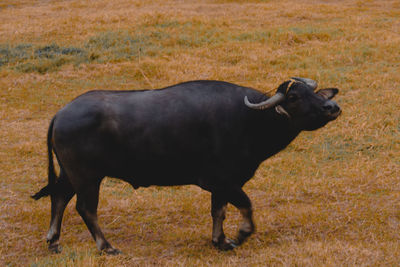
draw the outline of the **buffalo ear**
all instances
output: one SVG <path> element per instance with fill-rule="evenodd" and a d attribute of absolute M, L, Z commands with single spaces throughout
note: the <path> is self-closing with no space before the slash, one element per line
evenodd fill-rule
<path fill-rule="evenodd" d="M 340 91 L 336 88 L 324 88 L 326 89 L 321 89 L 315 93 L 325 98 L 326 99 L 331 99 Z"/>

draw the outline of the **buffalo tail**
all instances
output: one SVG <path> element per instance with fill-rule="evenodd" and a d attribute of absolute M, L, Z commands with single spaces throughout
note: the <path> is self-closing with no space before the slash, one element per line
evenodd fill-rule
<path fill-rule="evenodd" d="M 37 200 L 43 197 L 50 195 L 56 183 L 57 176 L 55 172 L 53 158 L 52 135 L 55 118 L 54 116 L 50 123 L 47 136 L 48 157 L 48 184 L 35 194 L 30 197 L 36 200 Z"/>

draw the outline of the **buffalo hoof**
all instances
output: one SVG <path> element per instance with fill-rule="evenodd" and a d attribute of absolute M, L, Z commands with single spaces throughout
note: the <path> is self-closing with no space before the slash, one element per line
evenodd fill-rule
<path fill-rule="evenodd" d="M 237 245 L 241 245 L 253 232 L 252 230 L 252 232 L 248 232 L 241 230 L 240 229 L 237 240 Z"/>
<path fill-rule="evenodd" d="M 107 248 L 106 248 L 102 250 L 101 249 L 101 254 L 112 255 L 117 255 L 122 254 L 122 251 L 119 250 L 111 247 Z"/>
<path fill-rule="evenodd" d="M 238 247 L 238 245 L 234 240 L 228 239 L 227 238 L 220 242 L 214 242 L 213 240 L 213 245 L 219 249 L 220 250 L 225 251 L 232 250 L 237 247 Z"/>
<path fill-rule="evenodd" d="M 50 243 L 48 247 L 49 251 L 52 253 L 56 254 L 61 253 L 62 249 L 62 247 L 57 243 Z"/>

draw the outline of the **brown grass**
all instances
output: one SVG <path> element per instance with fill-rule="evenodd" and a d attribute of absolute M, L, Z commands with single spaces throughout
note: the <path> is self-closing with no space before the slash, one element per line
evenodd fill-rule
<path fill-rule="evenodd" d="M 400 263 L 400 110 L 400 4 L 397 0 L 355 1 L 304 0 L 296 1 L 133 1 L 79 0 L 65 1 L 3 0 L 0 4 L 0 62 L 5 62 L 0 69 L 0 266 L 30 266 L 142 266 L 151 265 L 196 266 L 200 265 L 233 266 L 394 266 Z M 345 111 L 340 118 L 317 132 L 305 132 L 283 152 L 266 161 L 244 189 L 253 200 L 257 232 L 246 244 L 232 252 L 219 252 L 211 246 L 211 220 L 208 193 L 194 186 L 135 189 L 115 179 L 106 179 L 102 185 L 99 209 L 100 222 L 108 239 L 125 253 L 120 256 L 100 256 L 88 231 L 71 203 L 66 210 L 61 240 L 64 250 L 60 255 L 49 255 L 45 242 L 50 210 L 48 199 L 35 202 L 28 197 L 46 183 L 46 154 L 45 137 L 49 121 L 55 112 L 77 95 L 92 89 L 136 89 L 161 87 L 192 79 L 215 79 L 228 81 L 269 91 L 289 76 L 302 76 L 317 79 L 322 87 L 334 86 L 341 89 L 337 100 Z M 55 52 L 49 57 L 41 57 L 34 51 L 51 45 L 63 48 L 79 48 L 86 52 L 80 56 Z M 240 218 L 236 210 L 230 207 L 225 225 L 227 235 L 233 236 Z M 30 47 L 26 51 L 19 48 L 24 44 Z"/>

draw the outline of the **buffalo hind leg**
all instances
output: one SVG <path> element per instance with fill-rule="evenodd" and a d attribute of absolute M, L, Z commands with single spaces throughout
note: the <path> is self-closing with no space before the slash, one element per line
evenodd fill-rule
<path fill-rule="evenodd" d="M 56 253 L 61 252 L 61 247 L 59 244 L 59 240 L 61 228 L 62 220 L 65 208 L 75 193 L 64 171 L 61 170 L 59 179 L 58 179 L 54 189 L 50 194 L 51 200 L 51 216 L 50 227 L 47 236 L 48 247 L 51 252 Z"/>
<path fill-rule="evenodd" d="M 84 221 L 96 243 L 98 249 L 102 252 L 113 255 L 122 253 L 117 249 L 113 248 L 110 244 L 105 238 L 102 232 L 98 223 L 97 210 L 99 196 L 100 181 L 95 181 L 91 184 L 88 183 L 81 187 L 77 194 L 77 199 L 76 208 L 78 212 Z"/>
<path fill-rule="evenodd" d="M 213 227 L 212 238 L 213 244 L 217 247 L 222 250 L 230 250 L 240 245 L 253 233 L 255 228 L 252 217 L 252 212 L 251 201 L 245 193 L 241 188 L 236 188 L 232 189 L 227 189 L 212 193 L 212 205 L 211 210 L 213 221 Z M 226 238 L 223 229 L 223 220 L 225 219 L 226 203 L 228 202 L 235 206 L 240 211 L 243 218 L 242 224 L 239 229 L 238 236 L 236 241 L 231 240 Z"/>

